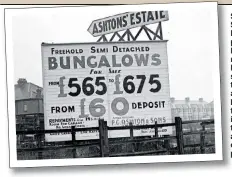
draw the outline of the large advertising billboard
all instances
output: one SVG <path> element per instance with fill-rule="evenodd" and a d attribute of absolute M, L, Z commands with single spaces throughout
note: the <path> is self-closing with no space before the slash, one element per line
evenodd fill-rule
<path fill-rule="evenodd" d="M 88 43 L 42 44 L 43 76 L 45 129 L 59 129 L 70 128 L 74 126 L 82 128 L 89 127 L 98 127 L 98 120 L 103 119 L 107 121 L 107 125 L 112 127 L 121 126 L 128 126 L 131 121 L 133 125 L 149 125 L 157 123 L 168 123 L 172 122 L 171 114 L 167 48 L 167 41 L 138 41 L 134 42 L 122 42 Z M 46 135 L 46 141 L 64 141 L 71 140 L 71 135 L 67 133 L 63 134 L 59 133 Z M 94 139 L 98 138 L 98 131 L 93 132 L 80 132 L 76 133 L 76 139 Z M 129 130 L 109 131 L 109 137 L 125 137 L 129 136 Z M 154 135 L 154 129 L 145 129 L 141 130 L 134 130 L 134 136 L 147 136 Z M 159 135 L 164 135 L 173 133 L 171 127 L 159 128 Z"/>

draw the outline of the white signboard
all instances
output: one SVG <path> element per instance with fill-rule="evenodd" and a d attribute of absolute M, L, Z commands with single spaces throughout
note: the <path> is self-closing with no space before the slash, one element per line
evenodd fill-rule
<path fill-rule="evenodd" d="M 42 44 L 43 71 L 44 91 L 44 105 L 45 129 L 56 129 L 69 128 L 73 126 L 84 128 L 87 127 L 98 127 L 98 119 L 100 118 L 105 120 L 109 126 L 126 126 L 131 122 L 135 125 L 145 125 L 159 123 L 172 123 L 170 103 L 169 83 L 167 49 L 167 41 L 141 41 L 137 42 L 80 43 L 56 44 Z M 66 133 L 64 134 L 51 134 L 46 136 L 46 141 L 62 141 L 71 139 L 71 135 Z M 94 132 L 84 132 L 76 133 L 76 139 L 93 139 L 98 138 L 98 131 Z M 129 130 L 109 131 L 109 137 L 124 137 L 129 136 Z M 134 136 L 141 136 L 154 135 L 154 129 L 134 130 Z M 171 127 L 166 127 L 159 130 L 159 135 L 170 134 L 172 131 Z"/>
<path fill-rule="evenodd" d="M 144 25 L 146 25 L 160 22 L 169 20 L 168 11 L 142 11 L 140 12 L 129 12 L 116 15 L 96 20 L 93 21 L 89 27 L 88 30 L 94 37 L 119 31 L 137 27 Z"/>

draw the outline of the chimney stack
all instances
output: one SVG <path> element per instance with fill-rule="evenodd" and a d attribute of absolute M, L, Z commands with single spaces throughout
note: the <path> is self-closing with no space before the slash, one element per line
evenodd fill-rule
<path fill-rule="evenodd" d="M 42 90 L 38 88 L 36 91 L 36 98 L 42 98 Z"/>
<path fill-rule="evenodd" d="M 17 83 L 19 86 L 19 87 L 23 88 L 27 82 L 28 81 L 24 78 L 19 78 L 17 82 Z"/>
<path fill-rule="evenodd" d="M 187 96 L 185 99 L 186 102 L 189 102 L 190 100 L 189 96 L 188 98 Z"/>
<path fill-rule="evenodd" d="M 175 102 L 175 98 L 173 97 L 170 98 L 171 103 L 174 103 Z"/>

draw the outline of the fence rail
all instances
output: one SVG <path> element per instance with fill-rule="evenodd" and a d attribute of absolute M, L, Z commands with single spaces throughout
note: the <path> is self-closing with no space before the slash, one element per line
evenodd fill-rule
<path fill-rule="evenodd" d="M 205 148 L 208 147 L 214 146 L 214 144 L 206 144 L 205 139 L 206 135 L 210 134 L 214 134 L 214 131 L 207 131 L 205 126 L 210 124 L 214 124 L 214 119 L 200 120 L 182 121 L 181 117 L 175 117 L 175 123 L 158 124 L 157 122 L 153 125 L 144 125 L 134 126 L 130 122 L 129 126 L 111 127 L 107 126 L 107 122 L 101 119 L 99 121 L 99 127 L 81 128 L 76 128 L 72 125 L 71 129 L 49 130 L 42 130 L 41 129 L 24 131 L 22 130 L 15 131 L 17 135 L 28 135 L 30 134 L 35 135 L 36 143 L 35 147 L 29 148 L 18 148 L 17 152 L 38 151 L 38 159 L 43 159 L 42 153 L 43 151 L 50 150 L 66 148 L 72 148 L 72 157 L 75 158 L 77 157 L 76 147 L 85 146 L 100 146 L 100 157 L 115 156 L 124 156 L 145 155 L 163 153 L 167 152 L 171 149 L 170 146 L 169 141 L 173 139 L 177 141 L 177 147 L 172 149 L 173 151 L 177 151 L 178 154 L 184 154 L 184 148 L 200 147 L 200 153 L 205 153 Z M 52 146 L 47 146 L 43 144 L 42 138 L 45 134 L 54 133 L 62 133 L 65 132 L 70 132 L 72 137 L 69 145 Z M 78 140 L 75 139 L 76 132 L 87 131 L 91 131 L 95 130 L 99 131 L 99 139 L 95 140 L 91 143 L 80 144 Z M 151 143 L 158 142 L 162 141 L 166 142 L 166 149 L 137 152 L 134 151 L 136 143 Z M 130 130 L 130 137 L 126 138 L 122 141 L 117 141 L 117 138 L 108 138 L 108 130 Z M 129 143 L 132 145 L 131 152 L 124 153 L 110 154 L 110 146 L 122 144 L 127 144 Z M 145 129 L 150 128 L 156 129 L 153 137 L 146 138 L 142 137 L 134 137 L 134 130 L 141 129 Z M 158 128 L 168 127 L 171 126 L 175 127 L 176 132 L 176 136 L 169 136 L 159 137 L 158 132 Z M 197 135 L 200 134 L 200 144 L 184 145 L 184 136 L 193 135 Z M 199 131 L 183 132 L 183 125 L 190 124 L 194 123 L 200 123 L 202 129 Z"/>

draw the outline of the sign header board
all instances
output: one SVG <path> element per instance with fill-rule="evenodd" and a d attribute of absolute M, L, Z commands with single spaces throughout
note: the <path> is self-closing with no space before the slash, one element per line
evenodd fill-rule
<path fill-rule="evenodd" d="M 48 44 L 42 45 L 43 71 L 44 101 L 45 129 L 57 129 L 70 128 L 74 126 L 82 128 L 89 127 L 98 127 L 98 119 L 100 118 L 105 120 L 109 126 L 113 127 L 120 126 L 128 126 L 131 121 L 133 125 L 149 125 L 157 123 L 172 123 L 170 101 L 167 50 L 167 41 L 141 41 L 137 42 L 115 42 L 99 43 L 65 44 Z M 71 134 L 51 134 L 46 136 L 46 141 L 58 141 L 71 140 Z M 84 132 L 76 133 L 76 139 L 94 139 L 99 138 L 97 130 L 96 132 Z M 129 130 L 117 130 L 109 132 L 109 137 L 125 137 L 129 136 Z M 155 135 L 154 130 L 147 129 L 143 130 L 134 130 L 134 136 L 144 136 Z M 159 130 L 159 135 L 171 134 L 172 130 L 171 127 L 166 127 Z"/>
<path fill-rule="evenodd" d="M 165 21 L 169 20 L 168 11 L 142 11 L 140 12 L 129 12 L 116 15 L 96 20 L 94 20 L 91 24 L 88 29 L 89 33 L 93 35 L 95 37 L 103 35 L 120 31 L 137 27 L 144 25 L 147 25 L 164 21 Z"/>

